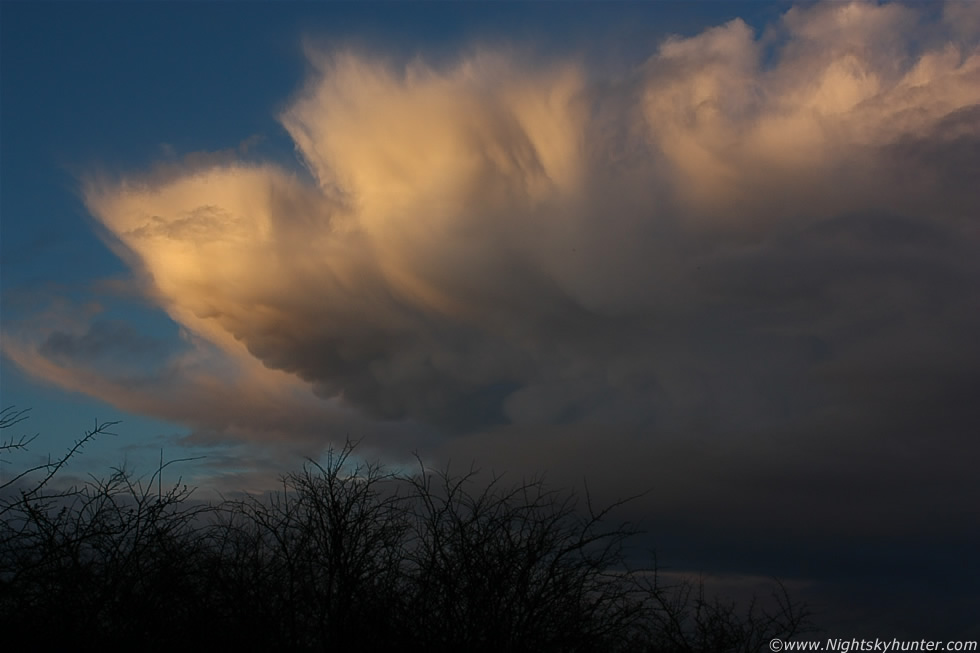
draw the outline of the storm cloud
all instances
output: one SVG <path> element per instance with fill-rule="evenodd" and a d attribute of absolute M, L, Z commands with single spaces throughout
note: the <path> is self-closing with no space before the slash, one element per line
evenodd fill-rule
<path fill-rule="evenodd" d="M 520 51 L 478 49 L 437 67 L 417 58 L 404 63 L 363 52 L 309 50 L 311 78 L 280 115 L 312 180 L 270 164 L 207 161 L 116 181 L 90 181 L 85 202 L 162 307 L 184 328 L 237 358 L 253 358 L 308 382 L 318 396 L 337 399 L 373 418 L 429 424 L 451 433 L 488 425 L 614 421 L 672 429 L 755 428 L 838 409 L 850 419 L 933 397 L 963 380 L 976 358 L 976 223 L 975 177 L 980 129 L 980 62 L 975 33 L 961 30 L 969 5 L 951 3 L 938 21 L 904 5 L 834 4 L 792 9 L 760 36 L 739 19 L 690 38 L 669 37 L 645 63 L 614 78 L 596 76 L 585 62 L 523 58 Z"/>

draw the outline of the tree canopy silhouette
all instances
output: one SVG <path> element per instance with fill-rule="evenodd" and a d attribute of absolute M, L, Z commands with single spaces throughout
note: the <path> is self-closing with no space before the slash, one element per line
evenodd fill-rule
<path fill-rule="evenodd" d="M 754 602 L 746 608 L 705 596 L 704 587 L 689 581 L 666 585 L 656 568 L 630 567 L 624 548 L 636 532 L 630 524 L 611 521 L 619 503 L 597 509 L 589 497 L 549 487 L 542 477 L 510 483 L 500 474 L 482 481 L 478 471 L 429 470 L 420 460 L 415 473 L 397 474 L 355 456 L 356 442 L 328 451 L 322 462 L 309 461 L 300 471 L 285 475 L 277 492 L 214 504 L 197 501 L 180 481 L 164 492 L 161 465 L 149 479 L 138 479 L 122 468 L 78 487 L 54 489 L 53 476 L 92 439 L 113 425 L 96 423 L 65 455 L 13 477 L 2 486 L 0 537 L 0 626 L 10 640 L 41 637 L 49 645 L 134 646 L 150 650 L 217 646 L 259 650 L 305 651 L 347 646 L 386 651 L 395 647 L 436 651 L 762 651 L 773 637 L 790 638 L 806 630 L 809 614 L 777 584 L 776 599 L 768 610 Z M 0 417 L 4 430 L 20 423 L 27 413 L 6 409 Z M 32 438 L 3 440 L 1 453 L 24 450 Z"/>

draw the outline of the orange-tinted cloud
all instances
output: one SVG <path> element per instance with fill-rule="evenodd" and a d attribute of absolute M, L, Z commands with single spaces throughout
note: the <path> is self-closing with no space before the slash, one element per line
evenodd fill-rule
<path fill-rule="evenodd" d="M 689 38 L 667 38 L 644 64 L 614 80 L 598 78 L 585 61 L 525 61 L 518 53 L 481 50 L 439 67 L 418 59 L 401 64 L 363 53 L 310 50 L 311 76 L 280 117 L 310 175 L 300 176 L 275 165 L 204 159 L 155 172 L 87 183 L 85 202 L 152 298 L 192 337 L 221 353 L 237 382 L 268 393 L 279 384 L 305 388 L 369 419 L 412 422 L 460 432 L 484 424 L 623 421 L 673 429 L 762 424 L 821 409 L 857 363 L 850 355 L 873 343 L 892 342 L 874 362 L 929 350 L 929 332 L 967 333 L 975 321 L 961 304 L 975 269 L 976 191 L 966 181 L 978 167 L 980 64 L 974 10 L 953 4 L 936 20 L 913 7 L 856 3 L 795 8 L 760 36 L 739 19 Z M 136 390 L 80 378 L 83 362 L 71 369 L 36 349 L 13 357 L 42 376 L 117 401 Z"/>

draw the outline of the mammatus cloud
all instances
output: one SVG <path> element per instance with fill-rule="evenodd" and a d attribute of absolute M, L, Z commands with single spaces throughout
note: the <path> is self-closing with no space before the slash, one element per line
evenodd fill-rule
<path fill-rule="evenodd" d="M 342 408 L 372 419 L 428 425 L 453 434 L 489 425 L 623 423 L 653 427 L 662 433 L 748 431 L 836 415 L 879 423 L 884 406 L 957 388 L 977 357 L 977 315 L 969 302 L 978 278 L 975 188 L 980 134 L 980 54 L 974 5 L 950 3 L 937 20 L 914 7 L 857 3 L 793 8 L 760 36 L 739 19 L 689 38 L 669 37 L 640 67 L 599 80 L 582 61 L 527 61 L 514 52 L 480 50 L 439 68 L 418 59 L 401 64 L 363 53 L 310 51 L 312 76 L 280 117 L 313 181 L 271 164 L 209 161 L 121 179 L 88 181 L 85 202 L 152 298 L 181 326 L 189 341 L 219 352 L 230 377 L 249 387 L 312 387 L 327 412 Z M 70 380 L 93 369 L 81 358 L 66 362 L 66 336 L 53 333 L 40 346 L 13 357 L 42 376 L 116 400 L 137 392 L 99 375 L 84 383 Z M 179 365 L 168 367 L 160 382 L 218 391 Z"/>

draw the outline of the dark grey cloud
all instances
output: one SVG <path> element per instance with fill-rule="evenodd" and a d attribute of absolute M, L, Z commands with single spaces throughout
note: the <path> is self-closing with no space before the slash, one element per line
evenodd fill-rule
<path fill-rule="evenodd" d="M 95 320 L 86 332 L 78 335 L 59 330 L 52 331 L 38 347 L 38 353 L 50 359 L 71 364 L 76 363 L 106 363 L 124 366 L 149 367 L 156 367 L 171 353 L 172 344 L 161 339 L 147 336 L 128 323 L 116 320 Z"/>

